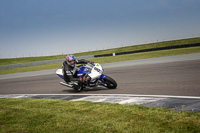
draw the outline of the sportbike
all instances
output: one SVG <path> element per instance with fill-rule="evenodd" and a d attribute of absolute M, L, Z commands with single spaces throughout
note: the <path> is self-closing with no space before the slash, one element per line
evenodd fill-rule
<path fill-rule="evenodd" d="M 70 87 L 79 92 L 85 88 L 87 87 L 92 88 L 99 86 L 101 86 L 105 87 L 109 89 L 114 89 L 118 86 L 117 85 L 116 81 L 112 78 L 102 73 L 104 72 L 104 71 L 102 67 L 99 63 L 87 63 L 86 65 L 82 65 L 78 67 L 77 66 L 77 71 L 74 76 L 76 77 L 83 78 L 87 75 L 88 77 L 89 75 L 90 80 L 81 84 L 77 87 L 77 83 L 75 82 L 69 82 L 67 83 L 63 81 L 64 82 L 59 82 L 63 85 Z M 64 79 L 63 74 L 63 69 L 58 69 L 56 72 L 57 75 L 63 79 Z"/>

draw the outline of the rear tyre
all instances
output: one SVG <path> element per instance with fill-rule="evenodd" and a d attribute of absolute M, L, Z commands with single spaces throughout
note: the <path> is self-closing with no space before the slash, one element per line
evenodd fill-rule
<path fill-rule="evenodd" d="M 108 76 L 107 76 L 104 78 L 104 82 L 105 81 L 107 86 L 106 87 L 110 89 L 116 89 L 117 85 L 116 81 L 110 77 Z"/>
<path fill-rule="evenodd" d="M 73 87 L 76 92 L 79 92 L 83 89 L 81 85 L 74 85 Z"/>

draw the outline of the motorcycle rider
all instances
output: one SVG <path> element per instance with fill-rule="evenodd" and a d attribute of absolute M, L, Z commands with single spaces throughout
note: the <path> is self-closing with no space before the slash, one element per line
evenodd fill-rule
<path fill-rule="evenodd" d="M 62 70 L 63 68 L 63 76 L 66 83 L 71 84 L 72 84 L 74 89 L 78 91 L 82 90 L 81 89 L 81 84 L 85 82 L 88 82 L 89 80 L 89 76 L 86 75 L 82 78 L 77 77 L 76 74 L 76 73 L 78 69 L 76 66 L 76 64 L 81 64 L 94 63 L 84 59 L 77 60 L 79 59 L 76 59 L 74 55 L 70 55 L 70 54 L 66 56 L 66 60 L 63 63 Z"/>

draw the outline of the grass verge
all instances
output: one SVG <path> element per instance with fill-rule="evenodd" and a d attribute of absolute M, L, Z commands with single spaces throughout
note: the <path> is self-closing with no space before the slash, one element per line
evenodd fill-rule
<path fill-rule="evenodd" d="M 61 100 L 45 99 L 40 100 L 36 99 L 0 99 L 0 132 L 155 132 L 200 132 L 200 113 L 188 112 L 183 111 L 179 112 L 162 108 L 150 108 L 142 106 L 134 105 L 124 105 L 105 103 L 79 102 L 74 102 Z"/>
<path fill-rule="evenodd" d="M 56 56 L 49 56 L 35 57 L 31 57 L 17 58 L 4 59 L 0 59 L 0 66 L 5 65 L 17 64 L 24 63 L 32 62 L 41 61 L 50 60 L 61 59 L 66 57 L 66 55 L 58 55 Z"/>
<path fill-rule="evenodd" d="M 146 49 L 162 47 L 177 45 L 185 44 L 198 43 L 200 42 L 200 38 L 199 37 L 197 38 L 191 38 L 178 40 L 166 41 L 153 43 L 140 45 L 136 45 L 124 47 L 110 49 L 104 50 L 100 50 L 88 52 L 79 53 L 73 54 L 78 57 L 79 56 L 96 55 L 106 54 L 115 53 L 130 51 Z M 0 59 L 0 66 L 3 65 L 17 64 L 31 62 L 40 61 L 49 60 L 60 59 L 65 58 L 66 55 L 58 55 L 56 56 L 52 56 L 34 57 L 17 58 L 13 59 Z"/>
<path fill-rule="evenodd" d="M 107 57 L 102 57 L 91 59 L 91 60 L 95 62 L 106 63 L 115 62 L 131 60 L 142 59 L 157 57 L 162 57 L 166 56 L 179 55 L 184 54 L 199 53 L 200 51 L 200 47 L 193 47 L 191 48 L 185 48 L 169 50 L 156 51 L 150 52 L 139 53 L 131 54 L 122 55 Z"/>
<path fill-rule="evenodd" d="M 107 57 L 102 57 L 90 59 L 92 61 L 100 63 L 107 63 L 123 61 L 139 59 L 151 58 L 156 57 L 170 56 L 175 55 L 187 54 L 194 53 L 199 53 L 200 51 L 200 47 L 193 47 L 189 48 L 185 48 L 177 49 L 168 50 L 156 51 L 150 52 L 138 53 L 132 54 L 122 55 Z M 0 75 L 14 73 L 26 72 L 30 71 L 34 71 L 43 70 L 52 69 L 61 68 L 62 62 L 59 63 L 49 64 L 35 66 L 23 67 L 10 69 L 0 70 Z"/>

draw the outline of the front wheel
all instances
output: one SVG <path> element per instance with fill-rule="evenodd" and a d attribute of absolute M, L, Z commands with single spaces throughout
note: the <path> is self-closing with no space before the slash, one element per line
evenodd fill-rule
<path fill-rule="evenodd" d="M 106 83 L 106 87 L 110 89 L 115 89 L 117 86 L 117 84 L 115 80 L 108 76 L 107 75 L 104 79 L 105 83 Z"/>

